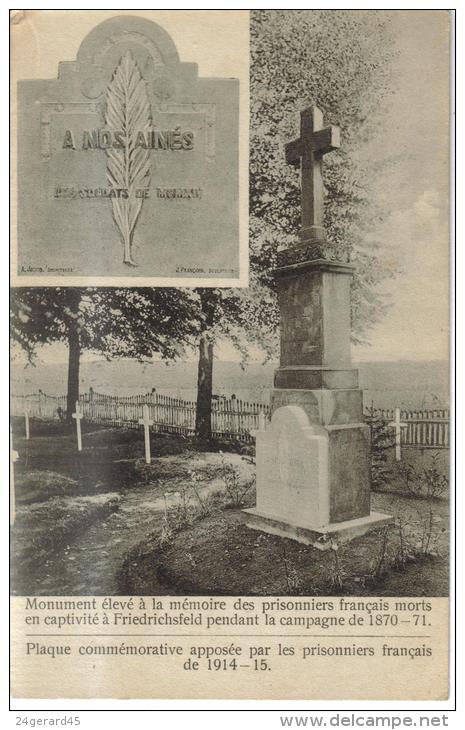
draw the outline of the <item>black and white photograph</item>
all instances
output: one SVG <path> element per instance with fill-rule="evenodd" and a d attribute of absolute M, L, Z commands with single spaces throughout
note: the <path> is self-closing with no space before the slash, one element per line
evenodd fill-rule
<path fill-rule="evenodd" d="M 182 599 L 200 606 L 198 597 L 268 598 L 275 611 L 313 611 L 322 596 L 343 612 L 367 599 L 381 611 L 388 597 L 398 610 L 428 617 L 429 600 L 449 597 L 451 520 L 450 279 L 451 12 L 444 10 L 328 10 L 230 10 L 229 23 L 239 31 L 248 17 L 243 40 L 249 87 L 246 171 L 239 164 L 240 81 L 236 78 L 211 78 L 176 46 L 154 11 L 98 11 L 99 21 L 82 42 L 76 59 L 62 57 L 57 78 L 18 81 L 18 274 L 11 292 L 11 594 L 33 607 L 60 607 L 60 597 L 133 597 L 160 611 Z M 239 178 L 248 176 L 248 285 L 225 285 L 223 279 L 239 277 Z M 444 698 L 446 677 L 434 688 L 423 649 L 425 698 Z M 45 268 L 60 257 L 75 279 L 70 287 L 64 270 L 51 285 Z M 89 25 L 94 11 L 67 11 L 56 14 L 57 27 L 83 13 Z M 178 278 L 173 285 L 138 283 L 137 276 Z M 27 22 L 40 28 L 40 14 L 54 11 L 34 11 Z M 403 656 L 387 646 L 383 656 Z M 411 685 L 412 700 L 424 696 Z"/>
<path fill-rule="evenodd" d="M 20 286 L 102 284 L 131 286 L 202 285 L 244 285 L 246 275 L 241 269 L 241 251 L 247 248 L 247 219 L 239 198 L 247 195 L 246 175 L 239 178 L 239 126 L 247 123 L 248 108 L 240 84 L 248 85 L 248 56 L 238 54 L 237 40 L 248 30 L 247 13 L 238 14 L 230 24 L 223 13 L 154 14 L 159 22 L 140 15 L 74 12 L 69 38 L 70 11 L 57 11 L 20 11 L 12 30 L 16 62 L 12 69 L 17 79 L 17 225 L 15 235 L 13 282 Z M 241 165 L 246 168 L 246 134 L 243 138 Z M 218 43 L 230 48 L 220 57 Z"/>

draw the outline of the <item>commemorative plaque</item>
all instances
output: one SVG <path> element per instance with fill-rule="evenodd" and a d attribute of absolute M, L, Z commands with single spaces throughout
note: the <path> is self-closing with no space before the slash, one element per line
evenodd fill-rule
<path fill-rule="evenodd" d="M 82 42 L 75 62 L 59 62 L 58 79 L 18 81 L 17 168 L 18 196 L 16 273 L 19 285 L 52 278 L 66 286 L 88 278 L 137 285 L 137 281 L 158 285 L 171 279 L 190 280 L 208 286 L 222 279 L 230 285 L 240 279 L 239 217 L 239 78 L 199 78 L 197 63 L 181 62 L 174 40 L 160 25 L 141 17 L 117 16 L 104 21 L 92 30 Z"/>

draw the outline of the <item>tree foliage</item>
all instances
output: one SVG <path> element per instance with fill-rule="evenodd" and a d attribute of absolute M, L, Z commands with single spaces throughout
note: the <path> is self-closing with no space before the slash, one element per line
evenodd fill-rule
<path fill-rule="evenodd" d="M 374 234 L 376 224 L 388 213 L 377 206 L 373 193 L 375 180 L 385 172 L 380 163 L 371 161 L 367 145 L 379 134 L 382 118 L 390 93 L 390 67 L 394 51 L 388 16 L 380 11 L 308 10 L 255 10 L 251 15 L 250 227 L 252 264 L 265 269 L 273 266 L 278 245 L 287 246 L 295 242 L 300 223 L 300 188 L 299 171 L 285 163 L 284 144 L 298 136 L 298 112 L 309 105 L 315 104 L 322 109 L 326 123 L 341 127 L 341 149 L 324 157 L 325 201 L 325 226 L 335 257 L 350 258 L 357 265 L 352 294 L 352 327 L 354 340 L 358 341 L 383 313 L 386 304 L 375 288 L 390 272 L 383 260 L 381 243 Z"/>
<path fill-rule="evenodd" d="M 137 359 L 148 358 L 155 354 L 164 359 L 172 359 L 182 354 L 184 346 L 192 342 L 198 331 L 197 306 L 187 290 L 163 288 L 159 289 L 151 288 L 86 288 L 45 287 L 13 289 L 11 299 L 11 335 L 14 342 L 18 343 L 27 354 L 30 360 L 34 358 L 37 346 L 57 342 L 67 342 L 70 326 L 77 326 L 81 349 L 102 354 L 107 358 L 126 357 Z"/>
<path fill-rule="evenodd" d="M 164 359 L 172 359 L 182 354 L 184 345 L 192 344 L 199 331 L 198 307 L 189 290 L 144 288 L 135 289 L 101 288 L 44 288 L 22 288 L 13 290 L 11 298 L 11 334 L 13 341 L 20 345 L 32 363 L 38 346 L 58 342 L 66 343 L 69 352 L 67 413 L 69 418 L 79 395 L 79 358 L 82 351 L 90 351 L 104 355 L 107 359 L 125 357 L 141 360 L 156 355 Z"/>

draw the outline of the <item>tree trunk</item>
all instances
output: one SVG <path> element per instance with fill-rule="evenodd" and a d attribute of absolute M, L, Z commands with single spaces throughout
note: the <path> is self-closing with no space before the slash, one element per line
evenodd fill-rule
<path fill-rule="evenodd" d="M 212 434 L 211 422 L 212 418 L 212 392 L 214 347 L 211 337 L 211 329 L 214 323 L 214 316 L 217 297 L 214 290 L 200 290 L 201 306 L 204 317 L 204 326 L 200 336 L 199 347 L 196 416 L 196 435 L 203 440 L 211 440 Z"/>
<path fill-rule="evenodd" d="M 69 306 L 70 312 L 68 324 L 68 346 L 69 350 L 68 371 L 67 402 L 67 420 L 72 421 L 72 415 L 75 411 L 75 405 L 79 398 L 79 377 L 80 355 L 81 350 L 80 343 L 79 326 L 77 321 L 81 296 L 80 290 L 70 290 Z"/>
<path fill-rule="evenodd" d="M 196 435 L 200 438 L 207 440 L 211 439 L 212 432 L 211 427 L 212 401 L 213 358 L 213 343 L 209 342 L 207 333 L 202 333 L 200 337 L 199 348 L 198 374 L 197 393 L 196 422 Z"/>

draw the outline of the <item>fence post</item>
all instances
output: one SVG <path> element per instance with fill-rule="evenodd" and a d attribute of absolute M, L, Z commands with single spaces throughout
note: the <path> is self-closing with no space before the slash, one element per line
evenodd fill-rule
<path fill-rule="evenodd" d="M 14 463 L 18 460 L 19 456 L 18 452 L 14 450 L 13 445 L 13 441 L 12 428 L 10 425 L 10 526 L 14 525 L 15 517 L 15 496 L 14 473 Z"/>
<path fill-rule="evenodd" d="M 160 431 L 159 424 L 159 400 L 158 393 L 156 388 L 152 388 L 151 394 L 152 400 L 152 418 L 154 421 L 155 429 L 157 433 Z"/>
<path fill-rule="evenodd" d="M 94 418 L 94 391 L 92 386 L 89 386 L 88 400 L 89 408 L 89 419 L 93 420 Z"/>
<path fill-rule="evenodd" d="M 231 431 L 233 435 L 237 435 L 239 438 L 239 433 L 237 413 L 237 409 L 238 405 L 235 394 L 232 394 L 231 399 Z"/>

